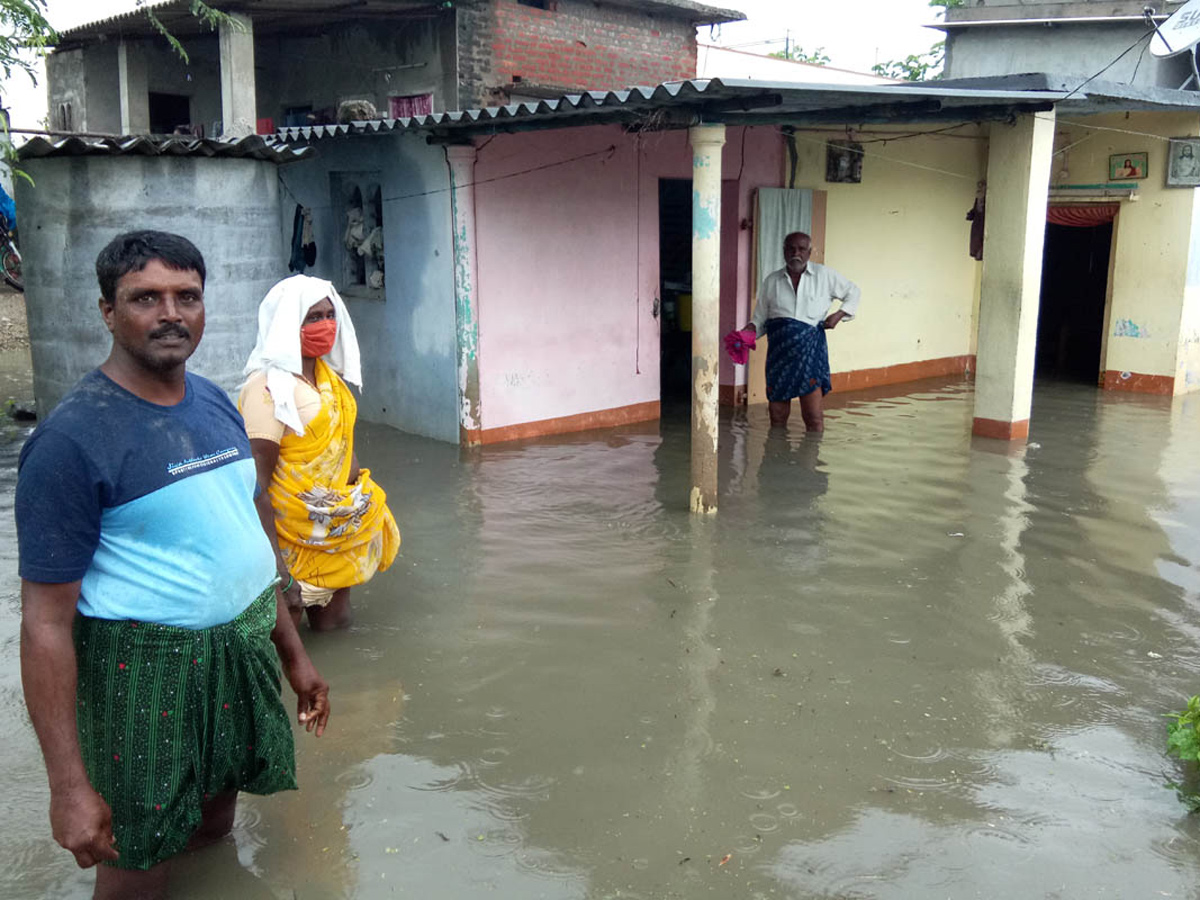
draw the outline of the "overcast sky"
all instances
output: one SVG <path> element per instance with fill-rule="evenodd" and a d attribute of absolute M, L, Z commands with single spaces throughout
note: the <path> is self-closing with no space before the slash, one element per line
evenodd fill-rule
<path fill-rule="evenodd" d="M 927 51 L 942 33 L 922 27 L 936 21 L 938 11 L 928 6 L 928 0 L 706 0 L 713 6 L 743 10 L 749 20 L 713 29 L 701 29 L 700 40 L 760 53 L 782 49 L 785 36 L 809 53 L 823 47 L 833 66 L 867 72 L 874 63 Z M 48 0 L 50 22 L 60 30 L 136 8 L 135 0 Z M 25 75 L 17 75 L 1 88 L 5 106 L 11 110 L 14 127 L 36 127 L 45 114 L 44 78 L 34 88 Z"/>

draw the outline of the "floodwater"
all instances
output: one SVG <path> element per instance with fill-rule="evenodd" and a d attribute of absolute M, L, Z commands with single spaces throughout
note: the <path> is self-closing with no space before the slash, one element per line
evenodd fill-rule
<path fill-rule="evenodd" d="M 389 491 L 405 540 L 397 566 L 355 595 L 358 622 L 348 633 L 305 638 L 333 690 L 334 718 L 324 739 L 299 738 L 300 793 L 243 800 L 231 841 L 178 863 L 177 898 L 704 898 L 1143 898 L 1200 896 L 1200 826 L 1165 785 L 1179 770 L 1164 754 L 1166 714 L 1200 691 L 1200 396 L 1173 400 L 1105 394 L 1082 386 L 1038 385 L 1030 443 L 1014 446 L 969 437 L 973 397 L 969 383 L 924 383 L 870 396 L 841 397 L 822 440 L 769 429 L 764 409 L 722 419 L 719 516 L 703 521 L 687 514 L 687 421 L 465 451 L 372 426 L 360 429 L 360 455 Z M 17 439 L 0 447 L 0 722 L 6 821 L 0 835 L 0 897 L 87 897 L 90 881 L 49 838 L 41 761 L 20 701 L 15 546 L 10 513 Z"/>

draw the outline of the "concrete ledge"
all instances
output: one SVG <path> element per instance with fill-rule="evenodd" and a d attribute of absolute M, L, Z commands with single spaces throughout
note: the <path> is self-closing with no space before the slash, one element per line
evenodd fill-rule
<path fill-rule="evenodd" d="M 653 401 L 616 408 L 482 430 L 471 434 L 470 444 L 493 444 L 515 440 L 613 427 L 658 419 L 660 415 L 660 401 Z"/>
<path fill-rule="evenodd" d="M 1111 390 L 1173 396 L 1175 381 L 1174 377 L 1170 376 L 1128 372 L 1119 372 L 1115 370 L 1106 370 L 1103 375 L 1102 386 L 1104 390 Z"/>
<path fill-rule="evenodd" d="M 965 375 L 975 370 L 975 355 L 964 355 L 912 362 L 882 367 L 841 372 L 832 374 L 831 380 L 834 391 L 850 391 L 950 375 Z"/>
<path fill-rule="evenodd" d="M 1011 441 L 1027 439 L 1029 432 L 1029 419 L 1013 422 L 1008 422 L 976 417 L 973 421 L 973 434 L 981 437 Z"/>

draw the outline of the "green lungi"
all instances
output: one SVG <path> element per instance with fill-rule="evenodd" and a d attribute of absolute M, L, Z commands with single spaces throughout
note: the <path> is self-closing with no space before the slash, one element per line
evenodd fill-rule
<path fill-rule="evenodd" d="M 263 794 L 296 788 L 293 738 L 290 719 L 282 704 L 279 660 L 270 636 L 276 617 L 275 589 L 269 588 L 232 622 L 199 631 L 150 623 L 76 617 L 74 636 L 78 664 L 77 719 L 80 746 L 90 782 L 112 808 L 119 868 L 146 869 L 182 851 L 201 822 L 201 805 L 212 796 L 235 790 Z"/>

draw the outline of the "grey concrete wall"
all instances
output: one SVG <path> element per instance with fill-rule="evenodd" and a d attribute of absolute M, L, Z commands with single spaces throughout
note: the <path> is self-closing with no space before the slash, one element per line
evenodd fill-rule
<path fill-rule="evenodd" d="M 116 42 L 91 47 L 84 51 L 85 74 L 87 91 L 86 102 L 87 111 L 86 130 L 99 133 L 118 134 L 121 130 L 120 100 Z"/>
<path fill-rule="evenodd" d="M 46 58 L 47 80 L 47 100 L 51 126 L 55 129 L 67 126 L 60 118 L 60 106 L 70 104 L 73 130 L 86 130 L 86 85 L 84 51 L 78 49 L 52 53 Z"/>
<path fill-rule="evenodd" d="M 204 255 L 207 267 L 205 336 L 188 366 L 231 392 L 242 382 L 242 368 L 255 341 L 258 303 L 273 283 L 288 273 L 279 237 L 279 190 L 275 164 L 250 160 L 124 156 L 120 157 L 53 157 L 25 161 L 36 186 L 21 182 L 16 190 L 22 218 L 22 249 L 36 401 L 40 415 L 45 416 L 78 379 L 105 359 L 112 343 L 97 308 L 99 292 L 93 268 L 100 248 L 122 231 L 147 228 L 176 232 L 192 240 Z"/>
<path fill-rule="evenodd" d="M 188 39 L 184 44 L 189 58 L 187 63 L 165 43 L 158 40 L 143 43 L 147 69 L 147 85 L 150 92 L 182 95 L 190 97 L 191 123 L 204 125 L 206 137 L 220 137 L 211 130 L 214 122 L 221 120 L 220 58 L 218 37 L 214 35 Z"/>
<path fill-rule="evenodd" d="M 1041 72 L 1076 75 L 1082 80 L 1100 71 L 1144 35 L 1147 29 L 1139 23 L 1073 24 L 1049 28 L 1042 26 L 983 26 L 948 34 L 945 77 L 950 79 Z M 1104 80 L 1148 86 L 1179 88 L 1191 71 L 1185 55 L 1161 61 L 1139 47 L 1117 62 L 1101 76 Z"/>
<path fill-rule="evenodd" d="M 259 116 L 270 116 L 281 125 L 285 108 L 310 105 L 315 109 L 335 108 L 346 99 L 370 99 L 383 116 L 388 114 L 388 97 L 432 93 L 435 111 L 455 108 L 457 97 L 452 14 L 436 19 L 335 27 L 320 35 L 257 38 L 256 45 Z"/>
<path fill-rule="evenodd" d="M 453 443 L 459 441 L 452 219 L 445 150 L 427 145 L 421 136 L 389 135 L 330 138 L 316 142 L 317 158 L 282 167 L 281 217 L 279 225 L 284 248 L 289 247 L 296 203 L 312 208 L 318 253 L 316 265 L 305 273 L 340 283 L 341 273 L 342 205 L 331 198 L 331 177 L 334 173 L 379 171 L 384 206 L 386 277 L 383 299 L 346 296 L 362 349 L 364 384 L 359 404 L 360 418 Z"/>

